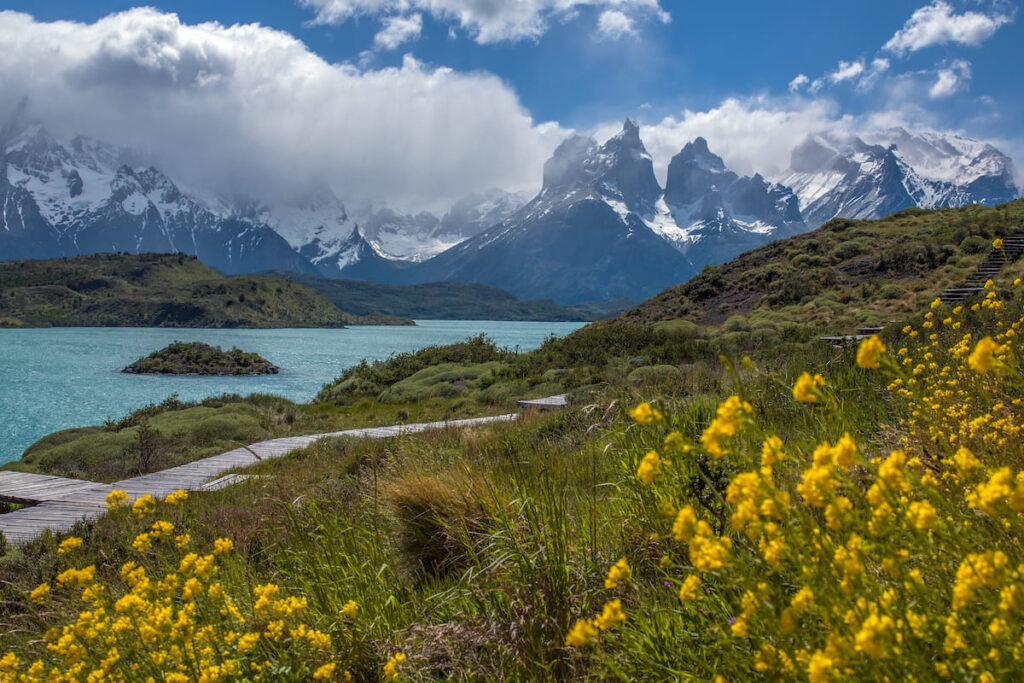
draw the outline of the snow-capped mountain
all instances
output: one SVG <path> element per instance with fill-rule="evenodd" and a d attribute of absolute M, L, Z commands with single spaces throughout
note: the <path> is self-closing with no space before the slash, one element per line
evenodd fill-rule
<path fill-rule="evenodd" d="M 788 187 L 766 181 L 762 176 L 741 177 L 726 168 L 722 159 L 711 152 L 705 139 L 698 137 L 674 156 L 669 164 L 663 202 L 672 220 L 660 220 L 651 226 L 690 256 L 696 265 L 719 263 L 769 241 L 801 232 L 807 229 L 801 216 L 797 197 Z"/>
<path fill-rule="evenodd" d="M 651 158 L 642 144 L 636 124 L 627 120 L 621 132 L 600 146 L 590 137 L 574 136 L 564 141 L 544 165 L 543 186 L 539 194 L 507 219 L 417 267 L 411 274 L 417 281 L 450 280 L 485 283 L 502 287 L 523 298 L 548 297 L 565 302 L 648 296 L 673 283 L 683 281 L 695 272 L 689 260 L 645 223 L 641 216 L 653 216 L 662 193 L 654 175 Z"/>
<path fill-rule="evenodd" d="M 902 128 L 893 128 L 860 135 L 819 134 L 808 136 L 792 153 L 790 170 L 778 181 L 793 188 L 799 198 L 802 214 L 809 227 L 815 227 L 834 217 L 857 218 L 877 218 L 910 206 L 929 208 L 959 207 L 974 203 L 997 204 L 1020 197 L 1020 190 L 1014 182 L 1012 161 L 991 145 L 954 135 L 931 132 L 911 133 Z"/>
<path fill-rule="evenodd" d="M 204 195 L 142 161 L 141 154 L 83 137 L 57 139 L 39 125 L 9 125 L 0 135 L 0 259 L 47 258 L 105 251 L 186 252 L 227 273 L 288 270 L 331 277 L 402 283 L 450 280 L 491 284 L 528 298 L 550 297 L 562 303 L 625 297 L 640 299 L 686 279 L 706 264 L 720 263 L 755 246 L 817 226 L 832 217 L 875 218 L 909 206 L 937 207 L 1000 203 L 1018 197 L 1011 160 L 990 145 L 953 135 L 892 129 L 857 135 L 812 134 L 792 152 L 791 170 L 773 183 L 758 175 L 743 178 L 729 170 L 701 137 L 687 144 L 669 163 L 665 189 L 660 188 L 637 124 L 627 119 L 620 133 L 602 144 L 582 135 L 566 138 L 544 165 L 542 190 L 534 197 L 494 190 L 466 197 L 440 217 L 430 213 L 407 214 L 365 204 L 351 212 L 327 185 L 286 201 Z"/>
<path fill-rule="evenodd" d="M 417 263 L 428 259 L 502 221 L 528 202 L 531 196 L 524 193 L 513 193 L 498 189 L 493 189 L 486 192 L 471 194 L 455 203 L 441 219 L 426 210 L 416 214 L 407 214 L 388 208 L 361 207 L 356 213 L 356 221 L 367 240 L 380 255 L 390 259 Z"/>
<path fill-rule="evenodd" d="M 531 202 L 496 226 L 464 242 L 409 273 L 420 279 L 451 279 L 495 284 L 523 297 L 550 296 L 561 302 L 652 295 L 672 283 L 682 282 L 706 264 L 719 263 L 750 248 L 806 229 L 793 191 L 757 176 L 741 178 L 727 168 L 699 137 L 672 159 L 664 192 L 655 178 L 652 160 L 641 141 L 637 124 L 627 119 L 621 132 L 600 146 L 590 137 L 574 136 L 564 141 L 545 164 L 543 189 Z"/>
<path fill-rule="evenodd" d="M 267 225 L 210 206 L 183 192 L 176 183 L 155 168 L 129 165 L 130 153 L 87 138 L 76 137 L 63 144 L 39 126 L 28 126 L 5 136 L 3 160 L 0 166 L 0 253 L 4 259 L 47 258 L 108 251 L 151 252 L 182 252 L 196 255 L 205 263 L 230 274 L 278 268 L 310 273 L 316 272 L 311 263 L 291 248 L 287 241 Z"/>

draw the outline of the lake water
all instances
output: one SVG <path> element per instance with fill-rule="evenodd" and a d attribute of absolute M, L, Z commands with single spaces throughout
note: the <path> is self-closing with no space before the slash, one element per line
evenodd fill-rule
<path fill-rule="evenodd" d="M 146 328 L 65 328 L 0 330 L 0 464 L 20 458 L 24 449 L 46 434 L 65 428 L 100 424 L 107 419 L 117 419 L 151 402 L 159 402 L 175 393 L 183 400 L 195 400 L 227 393 L 274 393 L 303 403 L 312 399 L 322 386 L 362 359 L 374 360 L 432 345 L 453 343 L 484 332 L 499 344 L 524 351 L 538 347 L 549 335 L 565 336 L 583 323 L 506 322 L 496 321 L 419 321 L 416 327 L 370 326 L 336 330 L 318 329 L 229 330 Z M 282 369 L 278 375 L 247 377 L 189 377 L 128 375 L 120 372 L 126 365 L 176 340 L 201 341 L 227 349 L 234 346 L 261 355 Z"/>

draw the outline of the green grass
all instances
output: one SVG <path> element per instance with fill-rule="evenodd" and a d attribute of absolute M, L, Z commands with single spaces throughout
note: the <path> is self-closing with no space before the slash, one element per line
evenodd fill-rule
<path fill-rule="evenodd" d="M 172 398 L 159 405 L 147 406 L 121 420 L 97 426 L 65 430 L 46 436 L 28 448 L 21 459 L 4 465 L 0 468 L 105 482 L 112 482 L 210 457 L 258 441 L 285 436 L 331 432 L 355 428 L 462 418 L 497 411 L 491 406 L 432 399 L 412 403 L 384 405 L 368 400 L 345 406 L 326 404 L 301 405 L 279 397 L 264 395 L 239 396 L 229 395 L 205 400 L 199 403 L 184 403 Z"/>
<path fill-rule="evenodd" d="M 245 471 L 255 476 L 227 490 L 192 495 L 181 507 L 160 506 L 156 516 L 191 534 L 197 552 L 207 552 L 216 537 L 229 536 L 236 546 L 222 578 L 234 594 L 249 596 L 253 585 L 274 581 L 287 593 L 308 598 L 306 621 L 338 637 L 334 654 L 358 680 L 380 680 L 384 663 L 397 651 L 408 655 L 400 673 L 407 680 L 709 680 L 722 673 L 729 680 L 773 679 L 754 670 L 755 647 L 738 638 L 721 638 L 742 596 L 739 581 L 764 581 L 788 597 L 801 581 L 800 568 L 764 578 L 743 565 L 706 578 L 706 602 L 693 609 L 680 606 L 674 581 L 692 569 L 687 547 L 669 538 L 676 507 L 693 505 L 717 534 L 730 533 L 726 486 L 738 474 L 755 468 L 764 434 L 778 434 L 795 458 L 777 466 L 780 487 L 794 487 L 816 444 L 851 432 L 866 455 L 904 447 L 939 472 L 934 440 L 907 427 L 915 408 L 889 391 L 882 375 L 857 368 L 854 349 L 813 341 L 817 313 L 826 300 L 780 307 L 791 319 L 775 321 L 776 338 L 750 314 L 733 313 L 714 327 L 679 319 L 648 322 L 629 318 L 586 328 L 528 354 L 512 354 L 481 338 L 357 366 L 323 390 L 318 402 L 302 407 L 274 397 L 224 398 L 201 405 L 152 406 L 107 427 L 58 433 L 33 446 L 36 458 L 90 438 L 109 440 L 84 467 L 96 467 L 144 427 L 168 439 L 206 433 L 192 451 L 215 446 L 221 434 L 252 429 L 271 435 L 471 414 L 486 404 L 463 394 L 583 389 L 580 402 L 563 413 L 530 415 L 515 423 L 414 435 L 381 441 L 327 440 Z M 26 593 L 67 566 L 95 564 L 100 578 L 117 594 L 125 592 L 119 569 L 127 561 L 144 562 L 154 574 L 174 565 L 180 553 L 164 546 L 143 557 L 130 544 L 153 522 L 121 513 L 76 527 L 85 544 L 76 556 L 57 555 L 58 537 L 46 536 L 0 557 L 0 632 L 4 651 L 45 652 L 37 634 L 75 618 L 81 608 L 67 591 L 57 591 L 45 608 L 35 608 Z M 751 402 L 758 429 L 743 430 L 730 441 L 730 452 L 749 459 L 678 453 L 657 486 L 644 486 L 635 475 L 642 458 L 674 431 L 696 443 L 725 398 L 737 392 Z M 590 648 L 567 647 L 565 637 L 578 619 L 592 618 L 614 597 L 621 597 L 629 617 Z M 792 385 L 800 372 L 823 373 L 829 397 L 819 407 L 793 400 Z M 666 422 L 644 428 L 628 417 L 628 409 L 647 399 L 667 416 Z M 608 567 L 624 556 L 635 569 L 629 587 L 605 589 Z M 454 390 L 461 395 L 397 405 L 376 402 L 386 392 L 423 395 Z M 909 275 L 900 286 L 927 302 L 941 281 L 922 269 L 923 289 Z M 978 336 L 995 327 L 991 314 L 965 312 L 963 331 Z M 960 229 L 955 218 L 909 211 L 891 221 L 937 221 L 941 229 Z M 850 472 L 851 491 L 866 487 L 878 464 L 864 463 Z M 900 321 L 882 332 L 891 350 L 908 343 Z M 1001 446 L 998 463 L 1020 467 L 1019 443 Z M 1019 539 L 994 524 L 997 535 L 1018 563 Z M 865 289 L 866 306 L 886 306 L 881 286 Z M 348 599 L 360 604 L 354 626 L 338 616 Z M 812 621 L 797 634 L 809 641 L 825 637 Z M 736 532 L 734 552 L 745 559 L 750 539 Z M 920 326 L 926 309 L 916 305 L 903 316 Z M 1018 262 L 999 277 L 1001 286 L 1024 271 Z M 219 418 L 226 423 L 204 430 L 197 425 Z M 883 572 L 872 564 L 871 580 L 883 583 Z M 984 410 L 984 396 L 973 396 L 971 408 Z M 960 551 L 979 537 L 965 533 Z M 988 619 L 970 632 L 988 633 Z M 1020 294 L 1005 305 L 1020 310 Z M 932 669 L 912 672 L 930 680 Z M 949 598 L 945 582 L 935 594 Z"/>

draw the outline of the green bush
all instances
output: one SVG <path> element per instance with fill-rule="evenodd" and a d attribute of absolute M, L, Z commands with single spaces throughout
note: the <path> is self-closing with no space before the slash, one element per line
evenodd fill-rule
<path fill-rule="evenodd" d="M 966 254 L 978 254 L 987 251 L 991 246 L 991 241 L 984 237 L 976 235 L 971 235 L 963 239 L 959 246 Z"/>
<path fill-rule="evenodd" d="M 677 367 L 670 365 L 655 365 L 651 366 L 638 368 L 630 372 L 627 378 L 630 382 L 638 385 L 643 384 L 653 385 L 678 381 L 682 378 L 682 373 Z"/>
<path fill-rule="evenodd" d="M 906 289 L 899 285 L 891 283 L 882 286 L 877 294 L 883 299 L 892 300 L 902 298 L 906 293 Z"/>

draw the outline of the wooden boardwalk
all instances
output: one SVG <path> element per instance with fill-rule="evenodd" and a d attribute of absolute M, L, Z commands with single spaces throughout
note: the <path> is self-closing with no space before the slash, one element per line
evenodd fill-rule
<path fill-rule="evenodd" d="M 526 400 L 519 400 L 517 403 L 521 411 L 525 411 L 531 409 L 542 411 L 549 410 L 557 410 L 566 408 L 568 404 L 566 397 L 566 393 L 538 399 Z"/>
<path fill-rule="evenodd" d="M 27 505 L 19 510 L 0 515 L 0 530 L 11 543 L 20 543 L 33 539 L 48 530 L 59 533 L 69 531 L 78 521 L 98 518 L 106 512 L 106 497 L 112 490 L 126 491 L 131 501 L 148 493 L 159 499 L 182 488 L 187 491 L 216 490 L 248 478 L 239 474 L 224 475 L 228 471 L 249 466 L 264 460 L 280 457 L 294 450 L 303 448 L 322 438 L 339 437 L 379 439 L 439 429 L 463 427 L 516 420 L 516 414 L 350 430 L 268 440 L 190 463 L 110 484 L 27 473 L 0 471 L 0 501 Z"/>

